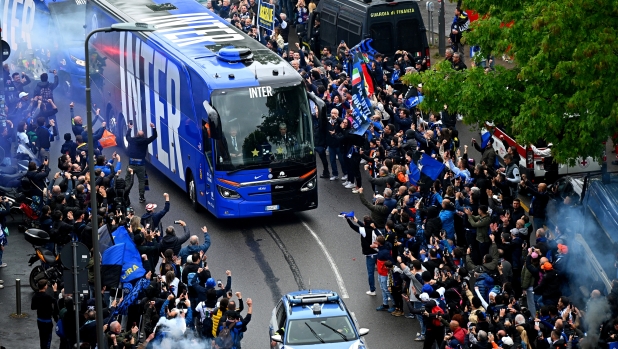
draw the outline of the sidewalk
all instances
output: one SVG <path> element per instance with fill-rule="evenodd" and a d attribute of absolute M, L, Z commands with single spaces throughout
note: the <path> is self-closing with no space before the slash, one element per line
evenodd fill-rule
<path fill-rule="evenodd" d="M 3 256 L 3 262 L 7 263 L 7 267 L 0 269 L 0 279 L 4 280 L 4 289 L 0 290 L 0 333 L 0 345 L 10 349 L 39 348 L 39 340 L 36 319 L 36 311 L 31 310 L 31 300 L 34 293 L 29 285 L 28 278 L 33 267 L 28 266 L 28 254 L 34 251 L 32 247 L 24 238 L 23 234 L 17 231 L 17 223 L 12 221 L 10 216 L 7 220 L 10 234 Z M 9 315 L 16 312 L 16 296 L 15 279 L 21 279 L 21 305 L 22 313 L 27 314 L 27 318 L 15 319 Z M 59 338 L 53 333 L 52 348 L 59 348 Z"/>

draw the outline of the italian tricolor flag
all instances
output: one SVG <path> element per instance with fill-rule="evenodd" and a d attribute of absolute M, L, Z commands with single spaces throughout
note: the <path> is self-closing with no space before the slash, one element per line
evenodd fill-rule
<path fill-rule="evenodd" d="M 366 91 L 368 95 L 373 95 L 374 91 L 373 81 L 366 64 L 361 64 L 363 71 L 365 86 Z"/>
<path fill-rule="evenodd" d="M 353 69 L 352 80 L 352 85 L 356 85 L 360 83 L 361 82 L 361 78 L 360 73 L 357 67 Z"/>

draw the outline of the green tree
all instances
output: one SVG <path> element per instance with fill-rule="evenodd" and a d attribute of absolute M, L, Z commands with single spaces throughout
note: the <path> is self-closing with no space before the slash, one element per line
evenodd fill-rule
<path fill-rule="evenodd" d="M 515 67 L 511 69 L 498 68 L 492 72 L 486 72 L 481 68 L 472 68 L 468 58 L 469 69 L 461 72 L 452 71 L 448 62 L 443 62 L 424 74 L 408 74 L 402 79 L 409 84 L 423 83 L 423 89 L 426 97 L 420 107 L 426 110 L 439 110 L 447 103 L 450 110 L 460 112 L 468 125 L 490 121 L 502 125 L 521 144 L 533 143 L 541 139 L 554 144 L 552 152 L 557 161 L 563 163 L 580 156 L 600 157 L 604 148 L 602 143 L 618 131 L 618 0 L 524 0 L 499 1 L 491 0 L 464 0 L 463 7 L 486 15 L 471 24 L 471 30 L 464 34 L 465 43 L 479 45 L 484 53 L 490 52 L 497 58 L 504 53 L 514 57 Z M 513 24 L 506 27 L 503 23 Z"/>

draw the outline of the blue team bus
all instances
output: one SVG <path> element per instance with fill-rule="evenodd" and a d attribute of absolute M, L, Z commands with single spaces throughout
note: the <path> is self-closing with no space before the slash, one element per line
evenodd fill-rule
<path fill-rule="evenodd" d="M 93 88 L 93 100 L 108 123 L 108 128 L 115 133 L 120 146 L 126 146 L 125 134 L 129 123 L 134 123 L 133 131 L 144 130 L 149 136 L 152 131 L 148 124 L 155 123 L 159 138 L 149 146 L 149 162 L 185 191 L 196 209 L 201 205 L 220 218 L 267 216 L 278 212 L 307 210 L 317 208 L 317 181 L 312 129 L 312 115 L 304 81 L 287 62 L 261 44 L 193 0 L 179 0 L 169 3 L 146 0 L 131 1 L 117 0 L 91 0 L 83 4 L 78 0 L 66 2 L 65 13 L 72 13 L 74 20 L 84 18 L 85 33 L 120 22 L 143 22 L 155 25 L 158 31 L 147 33 L 116 32 L 95 34 L 90 41 L 91 55 L 81 59 L 90 59 Z"/>

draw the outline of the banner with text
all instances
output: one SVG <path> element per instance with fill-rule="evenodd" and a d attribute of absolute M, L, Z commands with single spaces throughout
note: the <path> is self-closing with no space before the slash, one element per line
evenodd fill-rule
<path fill-rule="evenodd" d="M 368 71 L 367 65 L 376 52 L 370 45 L 372 39 L 366 39 L 351 49 L 349 53 L 353 55 L 352 78 L 352 89 L 351 93 L 352 97 L 353 120 L 352 121 L 353 133 L 359 135 L 363 135 L 367 130 L 371 122 L 370 118 L 374 113 L 369 94 L 373 92 L 373 85 L 372 78 Z"/>
<path fill-rule="evenodd" d="M 275 25 L 274 16 L 274 5 L 269 3 L 265 1 L 259 0 L 259 7 L 258 26 L 271 31 L 274 31 L 274 23 Z"/>

